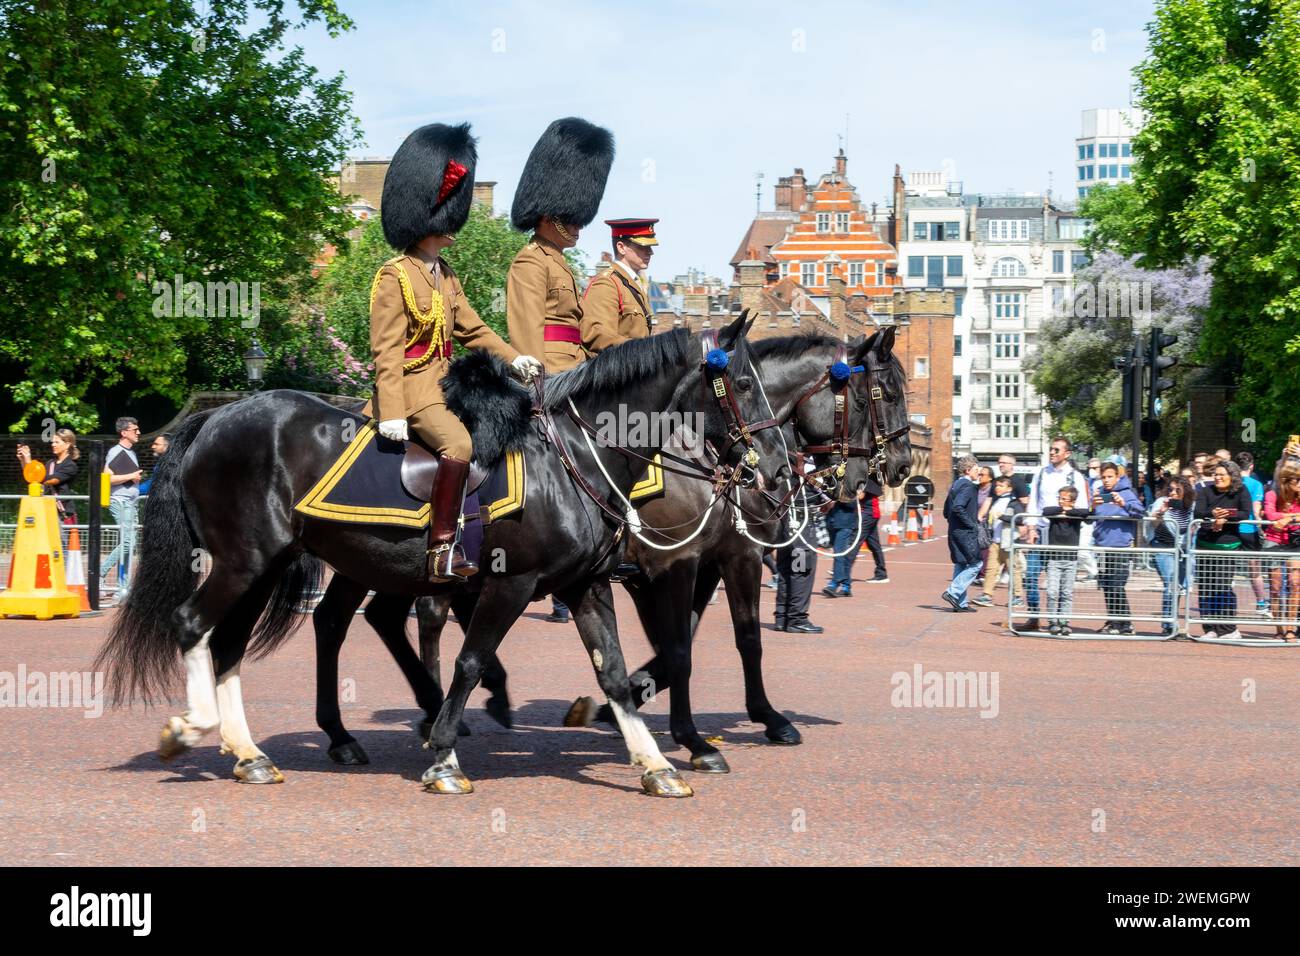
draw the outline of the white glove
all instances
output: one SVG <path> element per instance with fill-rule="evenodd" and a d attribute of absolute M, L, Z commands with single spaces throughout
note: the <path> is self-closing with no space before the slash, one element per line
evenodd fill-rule
<path fill-rule="evenodd" d="M 380 422 L 378 425 L 378 430 L 381 435 L 386 438 L 395 441 L 407 441 L 409 437 L 408 430 L 408 425 L 406 419 L 394 419 Z"/>
<path fill-rule="evenodd" d="M 544 370 L 544 366 L 537 358 L 527 355 L 519 355 L 511 364 L 518 377 L 526 382 Z"/>

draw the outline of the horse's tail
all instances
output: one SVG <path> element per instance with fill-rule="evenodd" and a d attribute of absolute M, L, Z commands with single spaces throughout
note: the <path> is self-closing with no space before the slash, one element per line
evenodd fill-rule
<path fill-rule="evenodd" d="M 323 564 L 318 557 L 302 551 L 295 558 L 277 582 L 269 602 L 251 638 L 247 653 L 254 658 L 266 657 L 290 638 L 306 615 L 300 613 L 300 606 L 319 589 L 323 572 Z"/>
<path fill-rule="evenodd" d="M 196 590 L 199 574 L 199 542 L 186 514 L 181 475 L 184 456 L 212 410 L 189 416 L 172 437 L 168 451 L 158 460 L 146 505 L 138 564 L 128 599 L 116 611 L 112 630 L 94 662 L 95 671 L 105 671 L 108 698 L 115 703 L 138 697 L 147 702 L 170 696 L 178 689 L 181 662 L 173 616 L 177 608 Z"/>

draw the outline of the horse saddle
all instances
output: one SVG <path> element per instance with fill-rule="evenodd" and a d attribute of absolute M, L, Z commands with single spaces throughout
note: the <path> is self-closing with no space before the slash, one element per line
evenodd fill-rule
<path fill-rule="evenodd" d="M 405 449 L 400 470 L 402 486 L 414 498 L 426 501 L 430 501 L 434 481 L 439 465 L 439 456 L 416 438 L 404 443 Z M 487 478 L 490 473 L 477 463 L 472 462 L 466 486 L 466 496 L 477 491 Z"/>
<path fill-rule="evenodd" d="M 430 497 L 438 463 L 436 454 L 419 442 L 395 442 L 380 437 L 373 419 L 365 421 L 337 460 L 294 507 L 299 514 L 332 521 L 424 528 L 431 522 Z M 521 451 L 511 450 L 499 461 L 485 466 L 474 462 L 468 479 L 463 513 L 467 532 L 472 522 L 484 524 L 523 509 L 526 493 L 525 460 Z"/>

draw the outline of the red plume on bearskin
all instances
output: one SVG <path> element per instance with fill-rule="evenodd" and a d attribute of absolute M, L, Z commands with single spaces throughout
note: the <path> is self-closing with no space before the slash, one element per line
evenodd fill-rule
<path fill-rule="evenodd" d="M 397 250 L 404 250 L 430 234 L 455 234 L 465 225 L 472 202 L 474 177 L 477 156 L 475 142 L 468 123 L 456 125 L 431 124 L 413 131 L 400 146 L 390 164 L 383 186 L 380 215 L 386 240 Z"/>

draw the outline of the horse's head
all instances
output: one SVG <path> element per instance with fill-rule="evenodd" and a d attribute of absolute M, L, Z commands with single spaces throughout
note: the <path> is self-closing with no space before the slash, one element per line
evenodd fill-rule
<path fill-rule="evenodd" d="M 872 449 L 879 466 L 879 474 L 887 485 L 897 486 L 907 478 L 911 469 L 910 421 L 907 405 L 907 382 L 902 364 L 894 354 L 895 328 L 887 325 L 857 345 L 852 357 L 852 365 L 863 366 L 864 372 L 851 376 L 853 398 L 861 413 L 854 443 Z"/>
<path fill-rule="evenodd" d="M 891 485 L 903 481 L 911 465 L 905 387 L 901 365 L 892 355 L 893 327 L 843 345 L 828 339 L 810 339 L 806 348 L 785 358 L 786 377 L 805 384 L 813 373 L 821 376 L 810 386 L 801 383 L 794 393 L 775 384 L 770 391 L 793 395 L 788 406 L 793 433 L 792 446 L 810 454 L 817 470 L 817 482 L 825 492 L 844 499 L 869 479 Z M 769 362 L 768 368 L 776 373 L 778 367 Z"/>
<path fill-rule="evenodd" d="M 761 382 L 762 368 L 746 338 L 753 321 L 746 312 L 717 332 L 706 331 L 695 337 L 694 344 L 698 350 L 699 366 L 682 380 L 675 397 L 675 407 L 690 409 L 698 426 L 692 430 L 718 450 L 720 463 L 737 469 L 738 483 L 745 486 L 775 487 L 790 477 L 787 447 Z"/>

